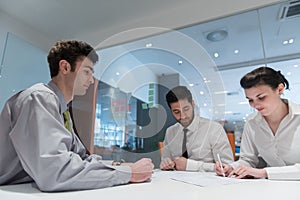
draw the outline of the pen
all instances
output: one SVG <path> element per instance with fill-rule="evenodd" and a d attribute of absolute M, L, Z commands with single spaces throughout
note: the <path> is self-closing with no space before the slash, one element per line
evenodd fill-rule
<path fill-rule="evenodd" d="M 222 165 L 222 163 L 218 152 L 217 156 L 220 166 L 222 173 L 223 177 L 225 177 L 224 169 Z"/>

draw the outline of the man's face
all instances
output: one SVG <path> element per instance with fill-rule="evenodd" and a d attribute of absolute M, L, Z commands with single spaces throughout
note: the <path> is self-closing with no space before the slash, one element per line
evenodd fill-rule
<path fill-rule="evenodd" d="M 94 65 L 92 61 L 90 59 L 86 58 L 81 60 L 81 59 L 76 62 L 76 71 L 77 71 L 75 80 L 74 85 L 74 95 L 85 95 L 90 85 L 94 83 L 93 72 L 94 74 Z"/>
<path fill-rule="evenodd" d="M 190 103 L 187 99 L 182 99 L 177 102 L 175 102 L 170 104 L 171 110 L 172 113 L 177 122 L 178 122 L 184 127 L 186 127 L 190 125 L 194 117 L 194 102 Z"/>

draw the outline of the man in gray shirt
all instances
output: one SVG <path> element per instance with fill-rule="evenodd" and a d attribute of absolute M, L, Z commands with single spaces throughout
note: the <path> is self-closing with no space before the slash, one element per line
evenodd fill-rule
<path fill-rule="evenodd" d="M 132 182 L 142 182 L 146 181 L 151 177 L 153 166 L 151 159 L 144 158 L 134 163 L 123 166 L 115 166 L 107 165 L 101 160 L 101 156 L 86 154 L 86 150 L 83 145 L 75 134 L 73 129 L 68 130 L 65 126 L 64 113 L 68 109 L 67 104 L 72 101 L 74 95 L 84 95 L 89 86 L 94 82 L 93 75 L 94 69 L 94 65 L 98 60 L 98 56 L 93 48 L 85 42 L 72 40 L 70 41 L 58 41 L 50 50 L 48 56 L 48 61 L 50 69 L 51 81 L 47 84 L 37 84 L 11 97 L 5 104 L 0 116 L 0 185 L 22 183 L 34 181 L 39 189 L 43 191 L 59 191 L 89 189 L 102 188 Z"/>
<path fill-rule="evenodd" d="M 166 100 L 177 123 L 167 129 L 164 141 L 164 146 L 162 160 L 160 166 L 161 170 L 170 170 L 174 169 L 184 171 L 203 171 L 214 172 L 214 163 L 217 161 L 218 153 L 222 159 L 222 162 L 227 163 L 231 163 L 233 160 L 233 154 L 225 132 L 222 126 L 218 123 L 198 116 L 194 114 L 195 105 L 190 91 L 184 86 L 177 86 L 169 91 L 166 96 Z"/>

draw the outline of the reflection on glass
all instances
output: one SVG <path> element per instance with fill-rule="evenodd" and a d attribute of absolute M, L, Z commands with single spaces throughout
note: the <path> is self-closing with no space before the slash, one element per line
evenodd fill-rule
<path fill-rule="evenodd" d="M 286 15 L 291 5 L 290 0 L 266 7 L 182 28 L 175 31 L 165 30 L 163 34 L 157 35 L 112 47 L 99 51 L 100 56 L 106 59 L 100 64 L 101 71 L 98 77 L 102 82 L 99 86 L 98 102 L 95 133 L 95 145 L 111 148 L 111 146 L 124 147 L 134 151 L 143 150 L 147 152 L 157 150 L 157 142 L 163 140 L 166 128 L 174 122 L 165 101 L 164 96 L 169 88 L 176 85 L 185 85 L 191 89 L 201 116 L 224 122 L 224 126 L 227 131 L 238 133 L 240 138 L 245 120 L 254 111 L 246 102 L 245 95 L 239 84 L 240 77 L 258 66 L 266 65 L 282 71 L 291 84 L 291 91 L 286 91 L 284 97 L 300 103 L 300 83 L 298 78 L 300 62 L 300 41 L 298 37 L 300 33 L 300 12 Z M 218 51 L 218 57 L 212 56 Z M 160 113 L 167 113 L 165 117 Z"/>

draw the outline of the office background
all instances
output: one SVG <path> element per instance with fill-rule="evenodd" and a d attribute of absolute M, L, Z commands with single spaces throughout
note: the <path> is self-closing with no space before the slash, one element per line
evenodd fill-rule
<path fill-rule="evenodd" d="M 90 95 L 97 97 L 95 101 L 79 99 L 78 110 L 88 109 L 83 102 L 87 101 L 92 108 L 93 118 L 92 128 L 82 127 L 82 135 L 89 131 L 86 141 L 93 152 L 101 154 L 106 159 L 118 159 L 122 157 L 130 162 L 144 156 L 153 157 L 156 166 L 159 160 L 158 142 L 163 140 L 166 128 L 174 122 L 163 97 L 168 89 L 179 84 L 187 85 L 193 93 L 200 115 L 223 123 L 228 132 L 234 132 L 238 144 L 243 125 L 248 115 L 254 111 L 248 106 L 238 80 L 247 72 L 259 66 L 268 65 L 282 71 L 291 84 L 291 91 L 286 91 L 285 97 L 300 103 L 300 89 L 298 80 L 300 43 L 299 39 L 300 5 L 299 1 L 227 1 L 155 1 L 92 1 L 82 2 L 76 1 L 48 2 L 29 0 L 24 2 L 0 1 L 0 56 L 1 60 L 0 77 L 0 108 L 9 96 L 37 82 L 47 83 L 50 79 L 46 59 L 48 49 L 58 39 L 78 39 L 86 41 L 96 47 L 101 59 L 96 66 L 95 78 L 99 81 Z M 79 123 L 86 123 L 84 118 L 78 116 Z"/>

